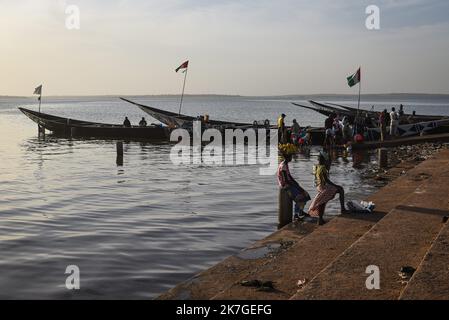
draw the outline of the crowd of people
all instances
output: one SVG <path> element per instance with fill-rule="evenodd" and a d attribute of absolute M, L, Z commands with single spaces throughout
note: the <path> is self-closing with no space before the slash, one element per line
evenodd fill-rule
<path fill-rule="evenodd" d="M 398 112 L 394 106 L 389 113 L 386 108 L 381 112 L 376 113 L 374 117 L 372 112 L 361 111 L 356 117 L 342 116 L 337 113 L 330 114 L 326 119 L 324 124 L 325 132 L 324 146 L 329 147 L 337 145 L 345 145 L 349 142 L 361 142 L 367 139 L 374 140 L 372 128 L 379 128 L 381 141 L 399 136 L 399 125 L 404 124 L 410 124 L 414 123 L 416 115 L 415 111 L 410 115 L 406 117 L 403 109 L 403 105 L 401 104 Z"/>
<path fill-rule="evenodd" d="M 295 118 L 292 121 L 293 123 L 291 127 L 289 128 L 286 127 L 285 122 L 286 115 L 282 113 L 278 120 L 277 124 L 278 126 L 278 135 L 279 143 L 283 144 L 292 143 L 298 146 L 303 146 L 309 144 L 310 140 L 310 136 L 308 132 L 308 127 L 301 127 Z"/>

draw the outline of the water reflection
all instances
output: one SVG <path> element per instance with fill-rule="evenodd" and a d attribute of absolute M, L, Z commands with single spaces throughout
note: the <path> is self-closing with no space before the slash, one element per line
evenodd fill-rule
<path fill-rule="evenodd" d="M 0 164 L 0 195 L 0 225 L 2 261 L 2 272 L 0 276 L 0 298 L 33 298 L 38 291 L 41 298 L 151 298 L 175 284 L 274 231 L 277 224 L 277 182 L 275 176 L 260 176 L 258 165 L 221 166 L 199 165 L 174 165 L 169 158 L 172 145 L 142 141 L 124 141 L 123 163 L 117 164 L 116 140 L 62 138 L 47 134 L 45 139 L 38 139 L 35 125 L 18 113 L 11 113 L 7 121 L 0 120 L 0 133 L 3 160 Z M 358 171 L 350 165 L 351 155 L 336 154 L 331 171 L 333 181 L 344 186 L 349 199 L 359 199 L 374 189 L 363 181 Z M 48 112 L 89 120 L 102 119 L 106 122 L 114 122 L 124 106 L 118 103 L 105 106 L 106 112 L 99 112 L 99 103 L 82 103 L 76 104 L 48 106 Z M 313 147 L 295 156 L 291 164 L 291 172 L 314 197 L 312 168 L 320 149 Z M 70 264 L 78 264 L 82 275 L 82 290 L 74 294 L 64 289 L 65 267 Z M 262 104 L 260 115 L 244 115 L 250 118 L 267 118 L 265 112 L 275 114 L 270 103 L 252 102 L 258 106 Z M 329 203 L 328 214 L 338 213 L 338 201 Z M 225 109 L 222 102 L 215 118 L 231 119 L 233 115 L 219 116 Z M 198 109 L 191 109 L 194 114 L 213 107 L 207 102 Z M 234 103 L 230 109 L 243 115 L 241 104 Z M 129 108 L 129 113 L 141 118 L 139 111 Z"/>
<path fill-rule="evenodd" d="M 361 169 L 365 167 L 365 164 L 368 164 L 370 161 L 370 154 L 365 150 L 354 150 L 356 151 L 352 151 L 353 167 L 356 169 Z"/>

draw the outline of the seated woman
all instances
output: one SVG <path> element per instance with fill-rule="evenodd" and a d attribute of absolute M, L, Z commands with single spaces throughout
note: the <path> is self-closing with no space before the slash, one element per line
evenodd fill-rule
<path fill-rule="evenodd" d="M 277 172 L 277 176 L 279 187 L 285 190 L 291 199 L 291 200 L 295 202 L 295 213 L 294 218 L 297 219 L 301 216 L 307 215 L 303 210 L 306 203 L 308 201 L 311 199 L 309 195 L 298 183 L 291 175 L 289 169 L 288 163 L 292 160 L 292 156 L 289 154 L 284 155 L 284 160 L 279 165 Z"/>
<path fill-rule="evenodd" d="M 315 168 L 315 176 L 318 193 L 315 197 L 310 206 L 308 215 L 318 217 L 318 224 L 321 225 L 325 224 L 323 217 L 325 211 L 326 203 L 333 199 L 337 193 L 339 194 L 341 209 L 341 213 L 347 213 L 344 203 L 344 191 L 343 187 L 335 184 L 329 180 L 329 176 L 326 158 L 321 152 L 319 158 L 319 164 Z"/>

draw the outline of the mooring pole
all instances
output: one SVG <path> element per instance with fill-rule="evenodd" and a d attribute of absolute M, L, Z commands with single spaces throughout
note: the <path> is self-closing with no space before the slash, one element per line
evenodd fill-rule
<path fill-rule="evenodd" d="M 186 79 L 188 71 L 188 67 L 187 69 L 186 67 L 185 72 L 184 80 L 183 84 L 182 93 L 180 101 L 180 105 L 178 115 L 182 114 L 181 113 L 181 111 L 183 99 L 185 88 Z"/>
<path fill-rule="evenodd" d="M 116 162 L 119 166 L 123 165 L 123 142 L 121 141 L 117 141 L 116 146 L 116 151 L 117 155 Z"/>
<path fill-rule="evenodd" d="M 281 188 L 279 188 L 279 194 L 278 199 L 279 197 L 278 210 L 278 229 L 280 229 L 286 225 L 287 225 L 292 222 L 293 204 L 293 202 L 287 192 Z"/>
<path fill-rule="evenodd" d="M 378 150 L 378 160 L 379 168 L 387 168 L 388 164 L 388 158 L 387 149 L 385 148 L 381 148 L 379 149 Z"/>

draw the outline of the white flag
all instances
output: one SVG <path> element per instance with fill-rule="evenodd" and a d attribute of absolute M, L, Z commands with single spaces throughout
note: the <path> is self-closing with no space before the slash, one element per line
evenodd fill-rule
<path fill-rule="evenodd" d="M 41 86 L 36 87 L 33 94 L 39 94 L 40 95 L 42 91 L 42 85 L 39 85 Z"/>

